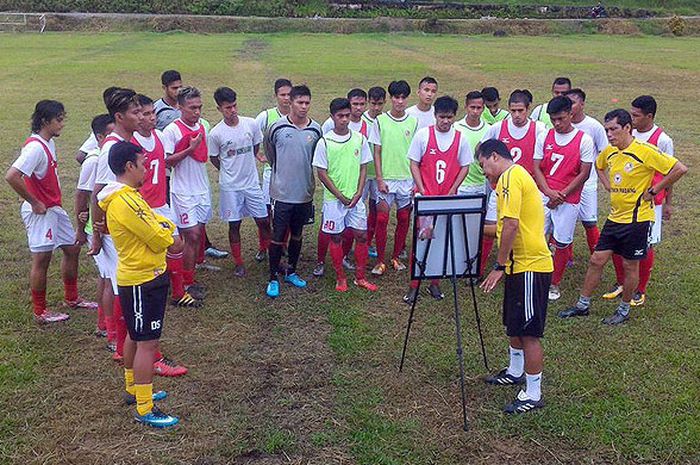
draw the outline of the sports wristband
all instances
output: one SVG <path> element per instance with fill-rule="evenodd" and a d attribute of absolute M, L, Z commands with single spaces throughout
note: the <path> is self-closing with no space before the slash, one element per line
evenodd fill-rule
<path fill-rule="evenodd" d="M 495 263 L 494 264 L 493 269 L 496 271 L 505 271 L 506 267 L 506 265 L 502 265 L 497 262 Z"/>

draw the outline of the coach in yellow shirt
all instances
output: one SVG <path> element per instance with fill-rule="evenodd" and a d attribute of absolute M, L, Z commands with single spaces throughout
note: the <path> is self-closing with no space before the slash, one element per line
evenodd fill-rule
<path fill-rule="evenodd" d="M 174 242 L 172 235 L 175 226 L 170 220 L 153 212 L 137 190 L 143 183 L 145 173 L 144 158 L 139 147 L 127 142 L 119 142 L 111 147 L 109 154 L 109 166 L 116 176 L 117 181 L 108 184 L 98 195 L 99 205 L 106 213 L 107 226 L 113 239 L 118 256 L 117 281 L 123 314 L 128 331 L 124 348 L 124 364 L 126 389 L 125 402 L 137 404 L 136 420 L 147 425 L 160 428 L 173 426 L 179 422 L 178 418 L 164 413 L 154 406 L 153 400 L 159 400 L 167 396 L 162 390 L 154 394 L 152 385 L 153 365 L 162 328 L 169 287 L 169 279 L 166 271 L 166 251 Z"/>
<path fill-rule="evenodd" d="M 486 278 L 480 287 L 490 293 L 505 275 L 505 289 L 503 305 L 503 323 L 510 341 L 510 365 L 498 373 L 487 377 L 486 382 L 493 385 L 525 385 L 514 401 L 505 407 L 505 413 L 524 413 L 544 406 L 541 391 L 541 384 L 543 364 L 543 351 L 540 339 L 544 333 L 549 289 L 553 267 L 552 258 L 544 236 L 544 211 L 541 194 L 535 182 L 525 168 L 514 163 L 506 145 L 498 140 L 492 139 L 483 142 L 478 149 L 478 160 L 488 180 L 496 185 L 498 219 L 496 229 L 499 251 L 494 269 Z"/>
<path fill-rule="evenodd" d="M 591 295 L 600 281 L 603 267 L 614 253 L 622 256 L 625 276 L 621 301 L 612 316 L 604 319 L 603 324 L 618 325 L 629 319 L 630 301 L 639 281 L 639 261 L 646 257 L 651 225 L 655 218 L 653 198 L 661 191 L 670 187 L 687 172 L 687 167 L 672 156 L 662 152 L 656 147 L 638 140 L 632 136 L 632 122 L 630 114 L 626 110 L 616 109 L 605 115 L 605 128 L 610 145 L 599 154 L 596 162 L 599 178 L 610 194 L 611 211 L 602 230 L 597 246 L 590 259 L 581 295 L 575 305 L 559 313 L 562 318 L 589 315 Z M 652 184 L 655 172 L 665 175 L 658 183 Z"/>

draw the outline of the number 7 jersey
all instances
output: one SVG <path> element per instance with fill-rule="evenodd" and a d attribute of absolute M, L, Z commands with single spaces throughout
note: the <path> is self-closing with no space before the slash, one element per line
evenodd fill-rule
<path fill-rule="evenodd" d="M 154 129 L 149 137 L 145 137 L 135 132 L 131 140 L 132 143 L 142 148 L 144 158 L 145 176 L 143 184 L 139 190 L 142 196 L 151 208 L 158 208 L 164 206 L 167 200 L 166 183 L 166 176 L 165 153 L 163 144 L 160 137 L 159 131 Z"/>

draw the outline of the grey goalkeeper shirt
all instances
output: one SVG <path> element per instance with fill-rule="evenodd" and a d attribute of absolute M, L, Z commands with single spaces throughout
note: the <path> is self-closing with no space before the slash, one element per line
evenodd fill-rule
<path fill-rule="evenodd" d="M 320 124 L 310 119 L 308 125 L 303 128 L 296 127 L 286 116 L 273 123 L 269 128 L 265 137 L 265 152 L 272 169 L 270 184 L 270 196 L 272 200 L 296 204 L 312 202 L 315 186 L 312 163 L 315 147 L 322 134 Z"/>

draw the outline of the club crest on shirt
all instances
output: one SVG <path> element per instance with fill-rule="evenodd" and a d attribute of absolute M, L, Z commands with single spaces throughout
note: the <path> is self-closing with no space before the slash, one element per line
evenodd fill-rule
<path fill-rule="evenodd" d="M 359 157 L 360 153 L 360 150 L 356 148 L 354 151 L 354 155 L 355 157 Z"/>
<path fill-rule="evenodd" d="M 631 162 L 627 162 L 624 167 L 624 171 L 628 173 L 630 173 L 632 172 L 634 168 L 634 164 Z"/>
<path fill-rule="evenodd" d="M 405 132 L 405 137 L 408 138 L 406 139 L 411 138 L 411 131 L 407 129 Z"/>
<path fill-rule="evenodd" d="M 622 174 L 620 173 L 615 173 L 613 177 L 613 180 L 615 184 L 620 184 L 622 181 Z"/>
<path fill-rule="evenodd" d="M 306 142 L 309 143 L 313 142 L 313 135 L 309 134 L 306 137 Z"/>

